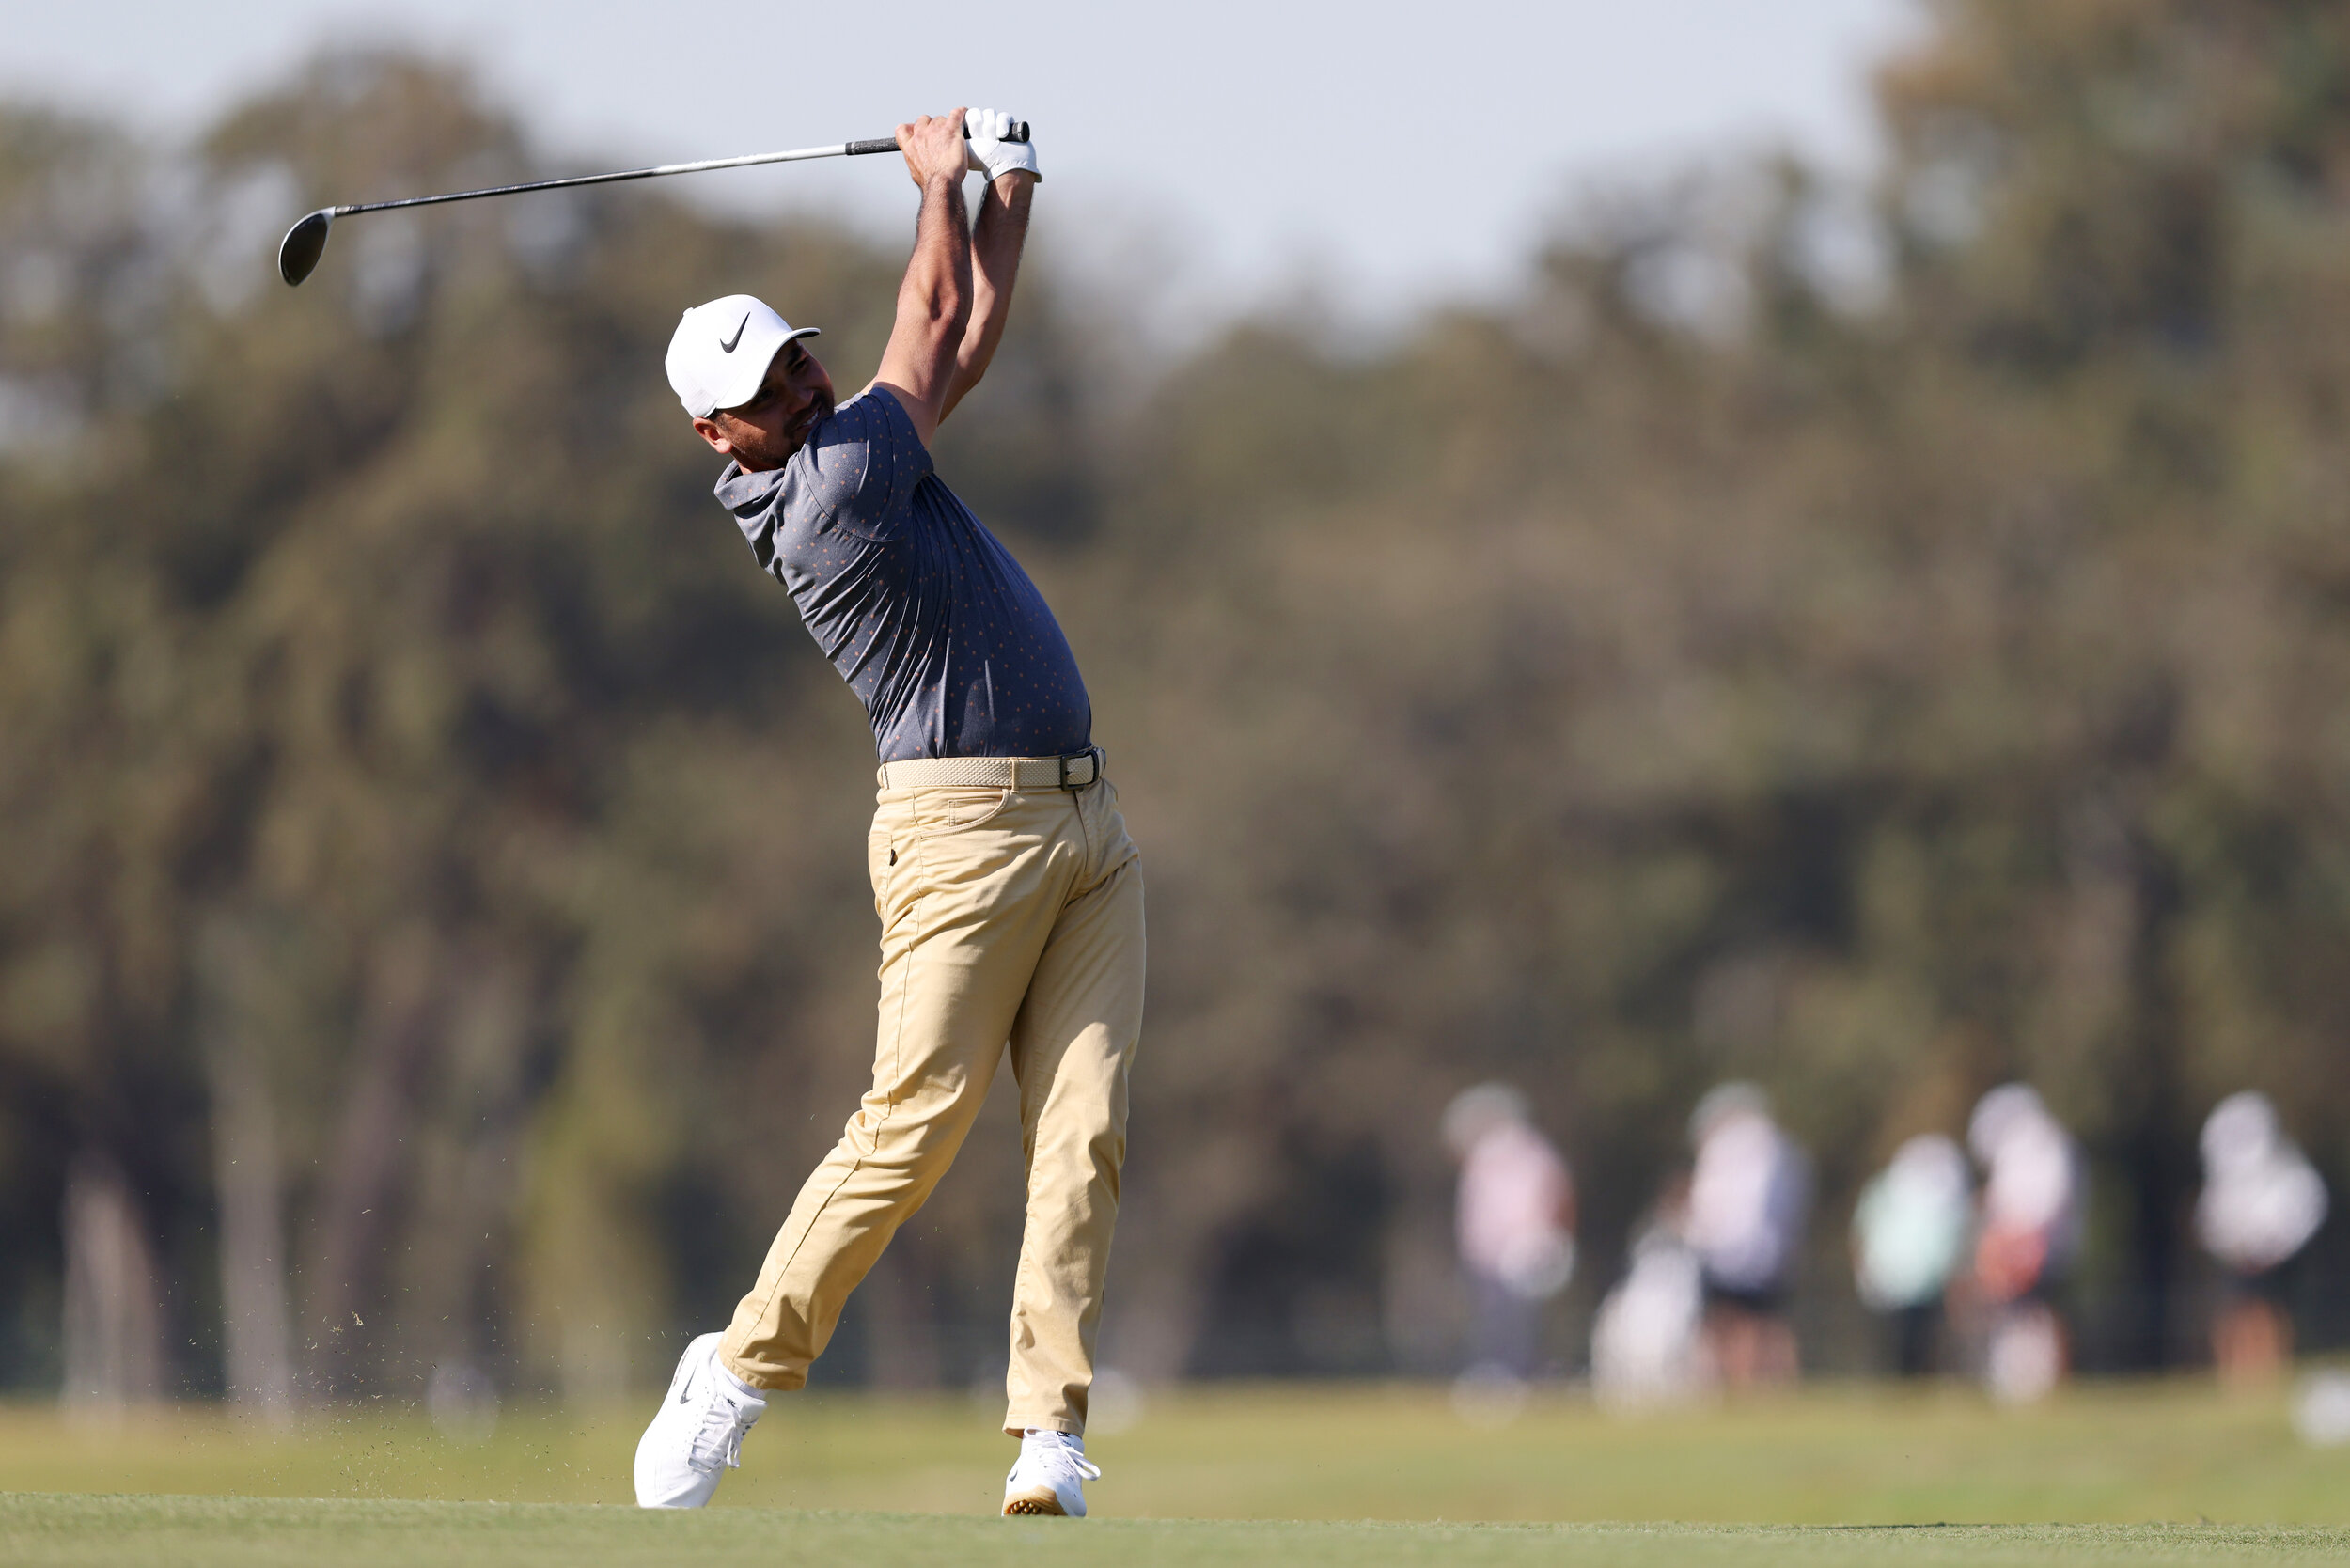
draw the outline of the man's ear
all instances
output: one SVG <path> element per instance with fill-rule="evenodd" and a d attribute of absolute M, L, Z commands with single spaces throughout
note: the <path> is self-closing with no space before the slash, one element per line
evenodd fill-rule
<path fill-rule="evenodd" d="M 716 452 L 722 456 L 733 457 L 736 453 L 729 441 L 715 423 L 712 419 L 697 417 L 692 420 L 693 427 L 697 434 Z"/>

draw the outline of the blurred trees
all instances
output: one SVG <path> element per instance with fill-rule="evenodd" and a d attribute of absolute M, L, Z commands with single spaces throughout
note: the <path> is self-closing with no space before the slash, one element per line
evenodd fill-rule
<path fill-rule="evenodd" d="M 1260 333 L 1179 373 L 1154 438 L 1168 475 L 1134 505 L 1162 533 L 1186 514 L 1217 530 L 1183 624 L 1214 627 L 1104 709 L 1156 702 L 1142 775 L 1182 801 L 1182 865 L 1153 864 L 1161 948 L 1228 962 L 1154 994 L 1154 1040 L 1196 999 L 1208 1013 L 1169 1092 L 1285 1109 L 1322 1142 L 1325 1191 L 1366 1140 L 1413 1212 L 1350 1205 L 1403 1275 L 1430 1266 L 1441 1178 L 1424 1121 L 1447 1087 L 1492 1072 L 1528 1080 L 1574 1137 L 1604 1258 L 1674 1155 L 1678 1119 L 1706 1082 L 1731 1072 L 1764 1077 L 1819 1153 L 1829 1215 L 1902 1135 L 1957 1124 L 1974 1092 L 2009 1074 L 2041 1082 L 2098 1156 L 2097 1230 L 2082 1289 L 2094 1360 L 2146 1365 L 2180 1352 L 2198 1264 L 2180 1248 L 2199 1117 L 2236 1083 L 2277 1084 L 2342 1172 L 2342 996 L 2327 959 L 2344 937 L 2340 539 L 2345 109 L 2342 24 L 2331 7 L 1947 5 L 1935 39 L 1883 78 L 1894 162 L 1882 189 L 1883 300 L 1856 314 L 1822 269 L 1836 208 L 1794 171 L 1724 226 L 1724 202 L 1626 204 L 1556 249 L 1518 309 L 1434 321 L 1399 354 L 1351 367 Z M 1811 1328 L 1826 1337 L 1846 1293 L 1832 1224 L 1819 1239 Z M 1210 1158 L 1261 1163 L 1280 1141 L 1241 1125 Z M 1284 1203 L 1274 1210 L 1326 1254 L 1326 1216 Z M 1335 1342 L 1291 1325 L 1268 1366 Z"/>
<path fill-rule="evenodd" d="M 1931 39 L 1882 77 L 1892 163 L 1865 227 L 1797 168 L 1591 207 L 1508 309 L 1437 313 L 1391 351 L 1345 356 L 1277 321 L 1250 322 L 1161 375 L 1139 407 L 1100 389 L 1104 324 L 1038 275 L 990 386 L 941 438 L 940 466 L 1041 577 L 1076 643 L 1152 881 L 1153 994 L 1106 1353 L 1147 1374 L 1440 1366 L 1453 1325 L 1435 1109 L 1463 1082 L 1521 1081 L 1578 1164 L 1592 1288 L 1680 1151 L 1680 1118 L 1718 1075 L 1761 1077 L 1817 1155 L 1827 1216 L 1902 1136 L 1955 1124 L 1982 1087 L 2029 1075 L 2092 1149 L 2098 1190 L 2082 1299 L 2092 1361 L 2147 1365 L 2181 1352 L 2199 1275 L 2181 1245 L 2199 1117 L 2229 1089 L 2267 1087 L 2332 1176 L 2350 1175 L 2342 943 L 2350 934 L 2350 552 L 2338 407 L 2350 368 L 2350 24 L 2320 4 L 1948 0 Z M 845 386 L 877 357 L 900 259 L 817 226 L 721 224 L 652 192 L 552 196 L 351 224 L 298 294 L 266 280 L 275 233 L 318 199 L 486 183 L 540 166 L 518 133 L 447 73 L 400 58 L 331 57 L 163 166 L 102 128 L 17 111 L 0 132 L 0 1376 L 50 1379 L 67 1279 L 168 1279 L 167 1303 L 109 1307 L 115 1365 L 169 1355 L 180 1384 L 247 1396 L 415 1389 L 435 1363 L 593 1396 L 664 1366 L 680 1329 L 720 1318 L 866 1072 L 872 937 L 858 854 L 870 747 L 860 715 L 733 536 L 657 367 L 676 309 L 741 288 L 816 322 Z M 834 1371 L 966 1377 L 994 1360 L 1018 1214 L 1016 1136 L 997 1105 L 941 1194 L 892 1249 L 831 1358 Z M 1820 1227 L 1808 1327 L 1834 1362 L 1849 1295 L 1833 1220 Z M 1857 283 L 1822 259 L 1874 239 L 1881 275 Z"/>

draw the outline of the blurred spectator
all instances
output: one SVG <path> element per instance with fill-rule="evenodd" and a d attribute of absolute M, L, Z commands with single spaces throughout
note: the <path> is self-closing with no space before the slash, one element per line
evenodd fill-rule
<path fill-rule="evenodd" d="M 2228 1290 L 2213 1326 L 2213 1348 L 2220 1380 L 2235 1387 L 2275 1382 L 2292 1355 L 2293 1334 L 2285 1299 L 2293 1263 L 2326 1216 L 2329 1200 L 2322 1180 L 2299 1149 L 2282 1133 L 2272 1103 L 2258 1091 L 2247 1090 L 2227 1097 L 2210 1113 L 2200 1137 L 2206 1182 L 2195 1215 L 2198 1239 L 2228 1273 Z"/>
<path fill-rule="evenodd" d="M 1474 1300 L 1469 1364 L 1474 1374 L 1526 1379 L 1535 1368 L 1542 1303 L 1559 1293 L 1571 1277 L 1575 1258 L 1574 1189 L 1568 1167 L 1551 1142 L 1531 1125 L 1528 1104 L 1517 1089 L 1489 1082 L 1460 1092 L 1444 1112 L 1441 1134 L 1460 1166 L 1456 1217 L 1457 1247 Z"/>
<path fill-rule="evenodd" d="M 2078 1147 L 2029 1086 L 2013 1082 L 1989 1090 L 1978 1104 L 1968 1123 L 1967 1145 L 1986 1173 L 1970 1280 L 1975 1298 L 1988 1312 L 1984 1377 L 1993 1396 L 2005 1403 L 2027 1403 L 2044 1396 L 2066 1376 L 2071 1359 L 2067 1334 L 2051 1298 L 2072 1263 L 2080 1237 L 2084 1184 Z"/>
<path fill-rule="evenodd" d="M 1894 1330 L 1896 1367 L 1903 1377 L 1917 1377 L 1930 1371 L 1944 1295 L 1965 1252 L 1972 1203 L 1971 1182 L 1964 1152 L 1950 1137 L 1932 1133 L 1911 1137 L 1900 1146 L 1889 1165 L 1864 1186 L 1854 1215 L 1853 1242 L 1857 1293 L 1866 1307 L 1890 1317 Z"/>
<path fill-rule="evenodd" d="M 1701 1265 L 1681 1233 L 1686 1219 L 1684 1188 L 1672 1193 L 1658 1206 L 1661 1212 L 1641 1227 L 1633 1245 L 1629 1273 L 1604 1297 L 1594 1320 L 1590 1352 L 1593 1396 L 1606 1406 L 1627 1408 L 1678 1402 L 1696 1390 L 1700 1377 L 1699 1344 L 1704 1310 Z"/>
<path fill-rule="evenodd" d="M 1697 1155 L 1689 1190 L 1686 1239 L 1700 1263 L 1705 1299 L 1703 1342 L 1715 1371 L 1730 1388 L 1792 1382 L 1799 1371 L 1794 1338 L 1784 1315 L 1785 1296 L 1808 1213 L 1810 1182 L 1807 1160 L 1772 1120 L 1765 1094 L 1751 1083 L 1732 1082 L 1717 1086 L 1700 1100 L 1688 1124 Z"/>

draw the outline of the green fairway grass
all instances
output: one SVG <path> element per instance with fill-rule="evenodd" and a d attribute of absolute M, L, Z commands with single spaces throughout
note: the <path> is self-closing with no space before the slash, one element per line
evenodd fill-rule
<path fill-rule="evenodd" d="M 779 1400 L 744 1444 L 744 1464 L 705 1515 L 648 1517 L 630 1508 L 629 1457 L 644 1411 L 509 1407 L 488 1441 L 452 1441 L 414 1412 L 379 1405 L 311 1412 L 278 1433 L 206 1405 L 155 1411 L 109 1425 L 64 1420 L 53 1405 L 0 1405 L 0 1563 L 489 1562 L 588 1568 L 650 1561 L 1020 1561 L 1116 1553 L 1132 1562 L 1798 1563 L 2350 1562 L 2350 1450 L 2312 1450 L 2293 1437 L 2282 1399 L 2224 1399 L 2201 1381 L 2085 1387 L 2029 1412 L 1998 1411 L 1959 1388 L 1908 1392 L 1856 1388 L 1641 1419 L 1613 1418 L 1568 1392 L 1538 1397 L 1508 1426 L 1465 1425 L 1439 1388 L 1333 1386 L 1216 1388 L 1153 1394 L 1134 1427 L 1089 1442 L 1105 1476 L 1089 1488 L 1097 1517 L 1081 1525 L 992 1518 L 1013 1445 L 992 1430 L 997 1406 L 964 1400 L 827 1394 Z"/>
<path fill-rule="evenodd" d="M 1568 1394 L 1537 1398 L 1516 1422 L 1493 1429 L 1463 1424 L 1439 1388 L 1318 1385 L 1188 1390 L 1153 1396 L 1131 1431 L 1095 1435 L 1089 1448 L 1106 1473 L 1089 1492 L 1104 1517 L 1882 1524 L 2158 1521 L 2350 1525 L 2350 1450 L 2311 1450 L 2291 1434 L 2283 1397 L 2230 1401 L 2199 1381 L 2082 1388 L 2032 1411 L 1998 1411 L 1968 1390 L 1828 1389 L 1726 1408 L 1635 1419 L 1612 1417 Z M 619 1504 L 630 1500 L 630 1455 L 645 1412 L 632 1405 L 593 1413 L 510 1405 L 490 1441 L 472 1445 L 441 1436 L 416 1413 L 377 1405 L 308 1412 L 291 1431 L 272 1434 L 214 1406 L 180 1406 L 102 1426 L 67 1422 L 51 1404 L 0 1406 L 0 1490 Z M 992 1429 L 997 1409 L 967 1401 L 827 1394 L 779 1399 L 744 1444 L 744 1468 L 728 1478 L 718 1505 L 990 1514 L 1013 1445 Z"/>
<path fill-rule="evenodd" d="M 782 1563 L 1015 1565 L 1116 1560 L 1124 1568 L 1218 1565 L 1423 1564 L 1503 1565 L 1564 1562 L 1597 1568 L 1686 1564 L 1776 1568 L 1779 1565 L 2284 1564 L 2350 1561 L 2350 1530 L 2283 1527 L 2037 1525 L 1866 1528 L 1585 1525 L 1403 1525 L 1365 1522 L 996 1521 L 926 1515 L 820 1513 L 737 1508 L 675 1515 L 593 1506 L 0 1494 L 0 1560 L 22 1568 L 141 1562 L 196 1568 L 332 1563 L 337 1568 L 417 1563 L 509 1568 L 618 1568 L 685 1562 L 710 1567 Z"/>

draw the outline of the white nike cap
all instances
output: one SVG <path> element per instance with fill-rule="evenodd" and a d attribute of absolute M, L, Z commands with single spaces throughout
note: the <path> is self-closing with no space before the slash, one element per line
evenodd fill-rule
<path fill-rule="evenodd" d="M 776 353 L 790 340 L 819 335 L 821 328 L 793 328 L 771 307 L 754 296 L 736 293 L 684 310 L 666 353 L 666 366 L 668 380 L 689 414 L 697 418 L 746 402 L 757 393 Z"/>

